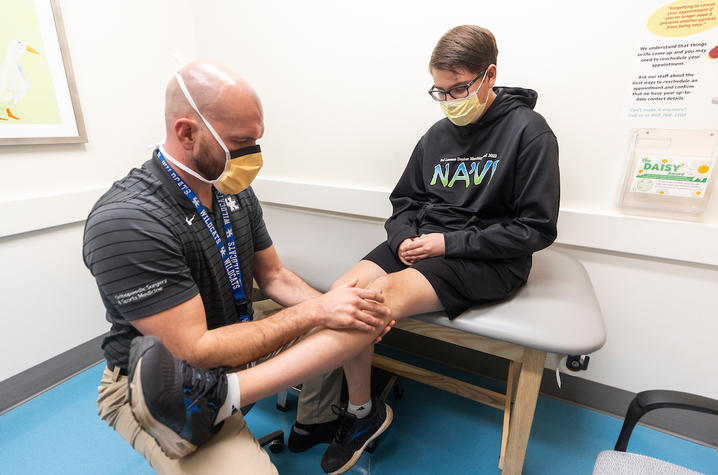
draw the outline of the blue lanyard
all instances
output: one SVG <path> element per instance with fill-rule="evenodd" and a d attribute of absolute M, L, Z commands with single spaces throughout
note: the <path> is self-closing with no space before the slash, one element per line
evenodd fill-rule
<path fill-rule="evenodd" d="M 243 289 L 235 239 L 231 221 L 226 206 L 224 194 L 214 188 L 222 217 L 227 244 L 225 246 L 210 217 L 204 206 L 193 191 L 172 168 L 158 149 L 157 152 L 158 158 L 165 169 L 194 206 L 211 235 L 217 247 L 226 271 L 232 290 L 235 302 L 245 301 L 245 294 Z M 250 321 L 249 315 L 240 316 L 240 321 Z"/>

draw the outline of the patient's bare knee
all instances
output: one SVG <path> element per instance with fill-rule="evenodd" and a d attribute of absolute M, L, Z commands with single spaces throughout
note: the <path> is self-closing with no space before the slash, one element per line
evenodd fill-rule
<path fill-rule="evenodd" d="M 391 286 L 391 280 L 390 275 L 386 275 L 377 278 L 370 282 L 367 288 L 375 290 L 381 290 L 382 294 L 386 288 L 387 292 Z"/>
<path fill-rule="evenodd" d="M 395 278 L 394 280 L 390 274 L 388 275 L 382 276 L 372 281 L 367 287 L 369 289 L 374 290 L 380 293 L 384 296 L 384 304 L 388 306 L 392 311 L 392 315 L 398 303 L 396 291 Z"/>

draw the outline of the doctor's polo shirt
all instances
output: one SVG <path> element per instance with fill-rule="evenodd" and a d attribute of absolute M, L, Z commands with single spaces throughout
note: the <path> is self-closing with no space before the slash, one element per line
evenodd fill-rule
<path fill-rule="evenodd" d="M 208 330 L 239 322 L 240 317 L 253 314 L 250 297 L 252 286 L 254 253 L 273 245 L 264 223 L 261 208 L 253 190 L 249 188 L 235 195 L 224 195 L 235 238 L 245 300 L 236 303 L 217 245 L 196 209 L 161 165 L 155 151 L 152 158 L 112 185 L 93 207 L 86 222 L 83 243 L 84 262 L 95 278 L 111 329 L 101 344 L 109 367 L 118 366 L 126 372 L 132 338 L 141 335 L 129 322 L 150 316 L 178 305 L 200 294 L 204 305 Z M 217 231 L 226 244 L 226 237 L 216 195 L 213 195 L 213 207 L 207 211 Z"/>

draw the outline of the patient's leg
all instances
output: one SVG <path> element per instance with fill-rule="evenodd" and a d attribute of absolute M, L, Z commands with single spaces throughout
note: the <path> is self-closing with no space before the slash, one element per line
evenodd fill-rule
<path fill-rule="evenodd" d="M 434 289 L 427 279 L 417 270 L 413 268 L 408 268 L 401 271 L 380 277 L 372 281 L 367 287 L 371 289 L 380 289 L 385 298 L 385 304 L 391 308 L 391 318 L 395 320 L 412 315 L 442 310 L 442 306 Z"/>
<path fill-rule="evenodd" d="M 331 288 L 333 289 L 338 286 L 357 281 L 357 286 L 363 288 L 367 287 L 372 282 L 378 278 L 388 274 L 378 265 L 373 262 L 366 260 L 361 260 L 345 274 L 334 282 Z"/>
<path fill-rule="evenodd" d="M 385 303 L 391 310 L 391 319 L 397 319 L 416 314 L 437 311 L 442 308 L 434 289 L 425 277 L 417 270 L 409 268 L 398 272 L 384 275 L 372 281 L 367 287 L 380 290 L 385 298 Z M 347 380 L 350 404 L 362 405 L 371 399 L 371 365 L 373 357 L 373 343 L 344 364 L 344 369 Z"/>
<path fill-rule="evenodd" d="M 350 390 L 350 400 L 362 403 L 369 400 L 371 357 L 367 358 L 367 351 L 371 351 L 371 344 L 384 329 L 378 328 L 372 332 L 353 330 L 342 330 L 324 329 L 315 332 L 296 344 L 267 361 L 238 373 L 242 397 L 242 404 L 249 404 L 293 385 L 320 375 L 340 365 L 344 365 Z M 385 302 L 392 310 L 391 316 L 384 318 L 386 322 L 414 314 L 440 310 L 441 306 L 433 288 L 421 273 L 413 269 L 406 269 L 399 272 L 382 276 L 371 282 L 368 287 L 381 289 L 385 296 Z M 361 395 L 353 398 L 352 393 Z"/>
<path fill-rule="evenodd" d="M 414 314 L 437 310 L 441 308 L 433 288 L 421 273 L 413 269 L 406 269 L 396 273 L 388 274 L 379 266 L 373 262 L 366 260 L 362 260 L 334 283 L 332 288 L 350 282 L 357 281 L 359 287 L 366 287 L 381 290 L 385 298 L 385 304 L 392 309 L 392 319 Z M 371 364 L 373 356 L 373 343 L 343 365 L 348 385 L 350 403 L 354 405 L 365 404 L 370 398 L 370 386 Z"/>
<path fill-rule="evenodd" d="M 299 429 L 312 431 L 317 430 L 317 424 L 329 424 L 337 419 L 331 408 L 332 403 L 339 404 L 340 395 L 343 376 L 343 369 L 340 367 L 320 377 L 304 382 L 299 397 L 296 421 Z M 345 285 L 356 281 L 358 286 L 363 288 L 376 278 L 386 274 L 379 266 L 372 262 L 364 260 L 358 263 L 332 286 L 332 289 L 340 285 Z M 305 446 L 305 442 L 300 442 L 300 439 L 307 441 L 312 440 L 313 434 L 301 435 L 293 429 L 290 439 L 290 450 Z M 370 359 L 373 353 L 369 353 Z"/>

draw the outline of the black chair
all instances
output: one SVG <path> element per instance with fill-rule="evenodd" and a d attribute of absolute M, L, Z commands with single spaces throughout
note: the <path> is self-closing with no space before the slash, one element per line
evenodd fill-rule
<path fill-rule="evenodd" d="M 718 401 L 704 397 L 682 392 L 663 390 L 652 390 L 638 393 L 629 405 L 620 434 L 613 451 L 608 450 L 600 452 L 594 466 L 593 475 L 616 475 L 659 474 L 663 475 L 672 474 L 698 474 L 698 472 L 661 460 L 638 454 L 626 452 L 629 440 L 633 430 L 640 418 L 652 410 L 666 408 L 674 408 L 700 412 L 718 416 Z"/>
<path fill-rule="evenodd" d="M 262 437 L 258 439 L 259 444 L 263 447 L 269 444 L 269 450 L 273 453 L 280 453 L 284 448 L 284 431 L 278 430 Z"/>
<path fill-rule="evenodd" d="M 280 453 L 284 448 L 284 433 L 282 430 L 278 430 L 257 439 L 261 447 L 269 446 L 269 450 L 273 453 Z M 247 413 L 251 410 L 254 405 L 254 403 L 243 407 L 241 409 L 242 414 L 246 416 Z"/>

